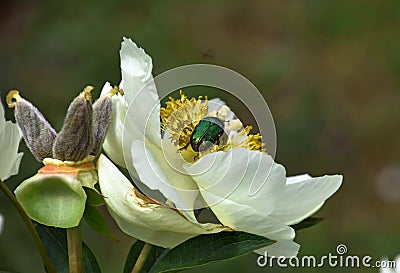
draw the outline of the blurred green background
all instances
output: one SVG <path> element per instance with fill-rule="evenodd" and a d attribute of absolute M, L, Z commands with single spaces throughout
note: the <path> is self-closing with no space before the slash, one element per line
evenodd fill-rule
<path fill-rule="evenodd" d="M 2 1 L 0 5 L 0 90 L 3 103 L 8 90 L 18 88 L 24 97 L 36 105 L 56 129 L 60 129 L 69 102 L 88 84 L 95 85 L 94 98 L 98 95 L 106 79 L 117 84 L 120 80 L 119 57 L 118 51 L 123 36 L 131 37 L 153 57 L 154 75 L 177 66 L 193 63 L 209 63 L 221 65 L 237 71 L 253 82 L 267 100 L 276 122 L 278 146 L 276 159 L 285 165 L 289 176 L 306 172 L 315 175 L 338 172 L 344 175 L 343 186 L 316 215 L 328 217 L 324 222 L 310 229 L 298 232 L 296 240 L 302 245 L 300 255 L 324 255 L 334 253 L 338 244 L 346 244 L 351 255 L 370 255 L 377 259 L 387 255 L 391 259 L 400 252 L 400 106 L 400 1 L 320 1 L 316 0 L 282 1 L 125 1 L 26 1 Z M 0 236 L 0 270 L 36 273 L 43 272 L 41 261 L 31 238 L 15 210 L 0 193 L 0 213 L 5 216 L 4 232 Z M 101 237 L 84 227 L 84 238 L 98 257 L 104 272 L 122 272 L 124 258 L 133 240 L 120 233 L 118 242 Z M 188 271 L 195 272 L 272 272 L 278 269 L 259 268 L 256 263 L 257 255 L 250 255 Z M 24 153 L 20 175 L 6 182 L 13 189 L 24 179 L 33 175 L 40 166 L 23 146 Z M 368 269 L 342 268 L 286 268 L 279 272 L 366 272 Z M 12 112 L 9 108 L 6 112 L 8 118 L 13 119 Z M 368 272 L 379 272 L 375 267 Z"/>

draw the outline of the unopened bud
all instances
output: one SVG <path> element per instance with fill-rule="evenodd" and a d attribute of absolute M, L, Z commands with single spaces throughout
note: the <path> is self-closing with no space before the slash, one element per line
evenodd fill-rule
<path fill-rule="evenodd" d="M 88 85 L 78 97 L 76 97 L 70 105 L 62 129 L 54 142 L 53 151 L 53 158 L 65 161 L 81 161 L 89 155 L 91 154 L 93 145 L 93 127 L 91 95 L 90 91 L 94 88 Z"/>
<path fill-rule="evenodd" d="M 57 136 L 55 131 L 36 107 L 26 100 L 22 98 L 17 90 L 11 90 L 7 95 L 6 99 L 7 103 L 10 108 L 15 108 L 15 117 L 23 135 L 25 141 L 28 147 L 36 159 L 40 162 L 47 157 L 52 157 L 53 152 L 52 151 L 53 144 Z"/>
<path fill-rule="evenodd" d="M 119 93 L 123 96 L 123 90 L 116 86 L 106 95 L 98 99 L 93 105 L 93 130 L 94 142 L 92 152 L 96 159 L 100 155 L 103 142 L 104 142 L 105 136 L 111 120 L 112 112 L 112 98 L 115 94 Z"/>

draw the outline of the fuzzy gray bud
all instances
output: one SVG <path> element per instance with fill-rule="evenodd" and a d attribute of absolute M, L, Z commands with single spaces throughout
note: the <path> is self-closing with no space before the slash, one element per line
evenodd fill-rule
<path fill-rule="evenodd" d="M 110 90 L 108 94 L 98 99 L 93 105 L 93 130 L 94 142 L 92 154 L 96 159 L 100 155 L 103 143 L 111 120 L 112 112 L 112 97 L 118 93 L 122 96 L 124 94 L 122 89 L 116 86 Z"/>
<path fill-rule="evenodd" d="M 88 85 L 78 97 L 76 97 L 70 105 L 62 128 L 54 143 L 53 150 L 53 158 L 55 158 L 64 161 L 81 161 L 89 155 L 91 154 L 93 145 L 93 135 L 92 131 L 93 127 L 92 118 L 92 109 L 91 96 L 90 91 L 94 88 Z"/>
<path fill-rule="evenodd" d="M 57 134 L 48 122 L 36 107 L 26 100 L 20 97 L 18 90 L 11 90 L 7 95 L 6 99 L 7 103 L 10 108 L 15 108 L 15 112 L 14 112 L 17 123 L 20 128 L 25 141 L 28 147 L 36 159 L 41 163 L 45 157 L 52 157 L 52 150 L 53 144 L 57 136 Z"/>
<path fill-rule="evenodd" d="M 102 147 L 109 124 L 111 119 L 112 109 L 112 98 L 108 96 L 103 96 L 96 101 L 93 105 L 93 132 L 94 142 L 92 152 L 96 159 L 100 155 Z"/>

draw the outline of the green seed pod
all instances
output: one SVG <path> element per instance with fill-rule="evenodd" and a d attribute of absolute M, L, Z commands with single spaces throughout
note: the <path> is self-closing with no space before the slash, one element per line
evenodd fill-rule
<path fill-rule="evenodd" d="M 78 97 L 76 97 L 70 105 L 63 126 L 54 143 L 53 150 L 53 158 L 63 161 L 72 161 L 76 162 L 82 160 L 91 154 L 93 145 L 93 134 L 92 109 L 91 96 L 90 91 L 94 88 L 88 85 Z"/>
<path fill-rule="evenodd" d="M 15 191 L 15 195 L 30 218 L 44 225 L 65 228 L 70 228 L 78 225 L 83 217 L 87 196 L 82 186 L 86 185 L 92 187 L 97 181 L 97 176 L 95 167 L 92 162 L 88 162 L 75 165 L 68 165 L 64 162 L 52 159 L 46 159 L 44 167 L 40 169 L 36 175 L 26 180 L 19 185 Z"/>
<path fill-rule="evenodd" d="M 28 147 L 36 159 L 40 162 L 47 157 L 52 157 L 53 152 L 52 151 L 53 144 L 57 136 L 57 134 L 38 109 L 29 102 L 19 96 L 19 92 L 16 90 L 11 90 L 7 95 L 6 99 L 7 103 L 10 108 L 15 108 L 15 117 L 23 135 L 25 141 Z"/>

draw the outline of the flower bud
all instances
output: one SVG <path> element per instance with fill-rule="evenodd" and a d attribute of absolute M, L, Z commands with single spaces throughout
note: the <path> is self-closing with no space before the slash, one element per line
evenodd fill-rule
<path fill-rule="evenodd" d="M 91 154 L 93 146 L 93 132 L 92 105 L 91 101 L 92 97 L 90 91 L 94 88 L 88 85 L 81 94 L 73 100 L 73 101 L 70 105 L 62 128 L 54 143 L 53 150 L 53 158 L 63 161 L 73 161 L 77 162 L 82 160 Z"/>
<path fill-rule="evenodd" d="M 47 157 L 52 157 L 52 147 L 57 135 L 55 131 L 36 107 L 26 100 L 20 97 L 18 90 L 11 90 L 7 95 L 6 99 L 7 103 L 10 108 L 15 108 L 15 117 L 23 135 L 25 141 L 28 147 L 36 159 L 40 162 Z"/>
<path fill-rule="evenodd" d="M 106 134 L 108 128 L 111 120 L 112 112 L 112 97 L 117 93 L 123 94 L 123 90 L 116 86 L 106 95 L 99 98 L 93 105 L 93 132 L 94 142 L 92 152 L 91 154 L 96 158 L 100 155 L 102 147 Z"/>

